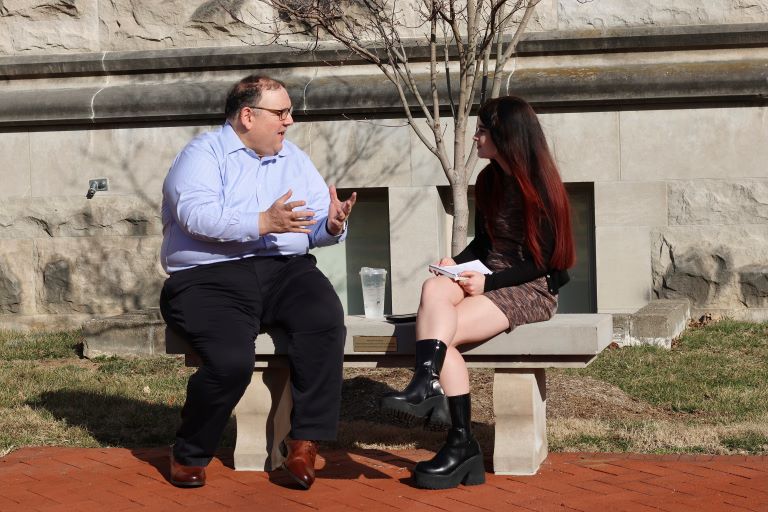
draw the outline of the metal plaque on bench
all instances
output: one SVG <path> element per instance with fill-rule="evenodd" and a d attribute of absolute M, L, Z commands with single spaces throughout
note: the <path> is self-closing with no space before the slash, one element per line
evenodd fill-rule
<path fill-rule="evenodd" d="M 397 352 L 397 336 L 369 336 L 355 335 L 353 338 L 353 347 L 355 352 Z"/>

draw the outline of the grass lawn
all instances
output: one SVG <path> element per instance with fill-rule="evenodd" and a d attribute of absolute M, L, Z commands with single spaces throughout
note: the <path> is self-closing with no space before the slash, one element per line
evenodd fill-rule
<path fill-rule="evenodd" d="M 584 370 L 563 372 L 572 375 L 588 377 L 614 385 L 634 400 L 648 404 L 650 417 L 642 418 L 620 416 L 584 419 L 572 418 L 557 419 L 551 427 L 552 448 L 558 450 L 589 450 L 655 452 L 728 453 L 768 453 L 768 325 L 723 320 L 703 327 L 688 329 L 673 345 L 672 351 L 648 346 L 605 351 L 594 363 Z"/>
<path fill-rule="evenodd" d="M 551 451 L 627 451 L 653 453 L 768 453 L 768 325 L 725 321 L 690 329 L 668 350 L 651 347 L 632 347 L 606 350 L 591 366 L 582 370 L 548 371 L 548 432 Z M 79 331 L 56 333 L 25 333 L 0 331 L 0 456 L 20 446 L 38 445 L 147 447 L 172 444 L 190 372 L 178 359 L 163 357 L 135 359 L 111 358 L 82 359 L 79 355 L 82 339 Z M 339 447 L 422 447 L 434 449 L 443 441 L 444 434 L 388 424 L 375 407 L 377 398 L 390 389 L 403 387 L 410 377 L 408 369 L 348 369 L 345 374 Z M 491 387 L 492 371 L 472 371 L 474 429 L 486 450 L 492 447 L 493 427 Z M 231 425 L 222 444 L 231 446 L 234 436 Z"/>

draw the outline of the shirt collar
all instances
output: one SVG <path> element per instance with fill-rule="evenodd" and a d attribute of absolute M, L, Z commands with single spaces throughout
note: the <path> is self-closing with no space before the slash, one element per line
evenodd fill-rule
<path fill-rule="evenodd" d="M 232 126 L 229 121 L 226 121 L 222 128 L 222 136 L 224 148 L 227 154 L 229 154 L 241 150 L 252 151 L 244 145 Z M 278 157 L 282 158 L 286 156 L 287 152 L 287 147 L 285 141 L 280 151 L 275 155 L 270 155 L 267 159 L 277 159 Z"/>
<path fill-rule="evenodd" d="M 223 145 L 226 153 L 231 153 L 243 149 L 247 149 L 239 137 L 234 130 L 229 121 L 226 121 L 222 127 L 221 135 L 222 133 Z"/>

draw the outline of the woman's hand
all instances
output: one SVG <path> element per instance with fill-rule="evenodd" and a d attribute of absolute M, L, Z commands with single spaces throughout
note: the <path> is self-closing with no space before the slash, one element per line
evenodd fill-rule
<path fill-rule="evenodd" d="M 479 272 L 473 271 L 464 271 L 459 276 L 469 278 L 464 280 L 458 281 L 459 286 L 461 286 L 465 293 L 469 296 L 481 295 L 484 291 L 485 275 Z"/>

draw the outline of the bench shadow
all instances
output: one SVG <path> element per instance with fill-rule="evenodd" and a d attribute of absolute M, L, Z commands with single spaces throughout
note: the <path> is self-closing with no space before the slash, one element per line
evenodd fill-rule
<path fill-rule="evenodd" d="M 47 410 L 53 417 L 70 425 L 83 428 L 101 444 L 129 448 L 166 445 L 172 444 L 180 416 L 181 405 L 168 405 L 114 395 L 103 394 L 79 390 L 56 390 L 42 393 L 38 398 L 25 402 L 31 407 Z"/>
<path fill-rule="evenodd" d="M 133 455 L 155 467 L 164 478 L 168 481 L 168 451 L 156 448 L 173 444 L 180 419 L 181 405 L 166 405 L 114 395 L 109 395 L 77 390 L 57 390 L 43 393 L 37 398 L 26 402 L 30 407 L 47 410 L 54 418 L 71 426 L 79 427 L 85 430 L 102 445 L 130 449 Z M 223 448 L 234 446 L 235 430 L 233 421 L 229 421 L 222 440 Z"/>
<path fill-rule="evenodd" d="M 406 422 L 392 417 L 381 411 L 378 406 L 378 401 L 384 394 L 396 390 L 386 383 L 363 376 L 344 379 L 342 390 L 340 447 L 351 447 L 353 442 L 365 445 L 385 444 L 394 445 L 413 444 L 415 448 L 421 448 L 433 451 L 437 450 L 444 442 L 447 428 L 434 429 L 421 422 Z M 482 423 L 473 421 L 472 426 L 484 452 L 492 450 L 494 441 L 494 424 Z"/>
<path fill-rule="evenodd" d="M 81 427 L 102 445 L 129 448 L 135 457 L 153 466 L 164 479 L 168 480 L 168 451 L 156 447 L 168 447 L 173 443 L 180 418 L 181 405 L 171 405 L 80 390 L 56 390 L 43 393 L 35 399 L 26 401 L 27 406 L 48 411 L 53 417 L 71 426 Z M 368 479 L 392 479 L 390 475 L 354 459 L 361 457 L 371 459 L 411 471 L 416 461 L 376 448 L 385 445 L 402 445 L 436 451 L 445 440 L 445 432 L 424 430 L 420 427 L 409 428 L 405 425 L 395 424 L 378 410 L 378 397 L 394 389 L 386 384 L 366 377 L 345 378 L 343 386 L 339 438 L 337 442 L 321 443 L 320 453 L 328 452 L 329 456 L 326 468 L 318 475 L 322 478 L 341 479 L 354 479 L 362 476 Z M 231 420 L 226 429 L 217 456 L 226 467 L 234 469 L 233 450 L 236 433 L 235 422 Z M 485 454 L 492 454 L 494 425 L 472 424 Z M 276 484 L 291 487 L 296 485 L 282 469 L 269 473 L 269 479 Z M 409 476 L 401 481 L 406 484 L 411 480 Z"/>
<path fill-rule="evenodd" d="M 385 463 L 393 464 L 412 471 L 415 461 L 381 450 L 372 449 L 367 447 L 384 445 L 420 449 L 437 452 L 446 440 L 447 429 L 433 429 L 425 426 L 423 422 L 404 422 L 381 412 L 378 406 L 378 399 L 386 393 L 397 390 L 386 383 L 362 376 L 344 379 L 342 391 L 342 402 L 340 418 L 339 441 L 334 445 L 352 453 L 379 460 Z M 493 450 L 495 439 L 495 427 L 493 423 L 472 422 L 473 433 L 478 440 L 484 455 L 486 470 L 490 472 L 493 468 Z M 411 477 L 400 478 L 401 483 L 412 486 Z"/>

